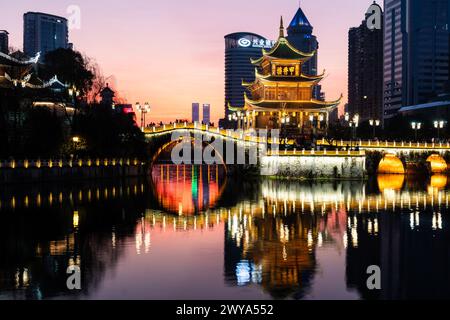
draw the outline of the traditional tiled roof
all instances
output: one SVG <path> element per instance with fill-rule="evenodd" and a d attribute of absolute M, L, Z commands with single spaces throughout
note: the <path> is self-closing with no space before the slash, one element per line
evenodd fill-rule
<path fill-rule="evenodd" d="M 254 60 L 252 58 L 251 62 L 256 65 L 259 65 L 265 59 L 276 59 L 297 60 L 306 61 L 310 59 L 314 56 L 315 52 L 307 53 L 302 52 L 298 50 L 291 45 L 286 38 L 282 37 L 277 42 L 271 50 L 267 52 L 267 51 L 263 50 L 263 55 L 260 59 Z"/>

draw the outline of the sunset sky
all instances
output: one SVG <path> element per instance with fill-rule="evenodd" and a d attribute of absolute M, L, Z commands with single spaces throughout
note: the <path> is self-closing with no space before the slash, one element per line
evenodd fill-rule
<path fill-rule="evenodd" d="M 200 0 L 167 0 L 163 1 L 147 0 L 69 0 L 15 0 L 0 4 L 2 15 L 0 27 L 10 32 L 10 46 L 23 49 L 23 12 L 38 11 L 68 17 L 67 8 L 71 5 L 77 5 L 81 10 L 81 29 L 70 31 L 69 39 L 76 49 L 96 59 L 106 77 L 112 76 L 111 81 L 125 98 L 131 103 L 149 101 L 152 107 L 149 121 L 166 121 L 183 118 L 191 119 L 191 102 L 212 103 L 212 118 L 215 122 L 224 114 L 224 35 L 234 32 L 245 31 L 257 33 L 270 39 L 276 40 L 280 16 L 284 17 L 286 25 L 291 21 L 299 5 L 297 0 L 232 0 L 222 1 Z M 319 56 L 319 70 L 326 69 L 328 76 L 323 84 L 327 99 L 334 100 L 342 93 L 347 97 L 347 38 L 349 28 L 360 24 L 372 0 L 302 0 L 301 5 L 312 25 L 320 43 Z"/>

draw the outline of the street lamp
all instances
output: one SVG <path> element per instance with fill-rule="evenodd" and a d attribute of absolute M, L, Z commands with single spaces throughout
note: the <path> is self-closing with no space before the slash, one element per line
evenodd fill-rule
<path fill-rule="evenodd" d="M 373 127 L 373 139 L 375 138 L 376 132 L 376 127 L 379 127 L 381 123 L 381 121 L 379 120 L 370 119 L 369 122 L 370 126 Z"/>
<path fill-rule="evenodd" d="M 136 104 L 136 109 L 140 111 L 141 113 L 141 127 L 143 131 L 145 128 L 145 119 L 146 115 L 150 110 L 150 106 L 148 102 L 147 102 L 143 105 L 141 105 L 138 101 Z"/>
<path fill-rule="evenodd" d="M 411 125 L 412 128 L 415 132 L 415 139 L 417 142 L 418 135 L 418 131 L 421 130 L 422 126 L 422 123 L 418 122 L 412 122 Z"/>
<path fill-rule="evenodd" d="M 440 130 L 444 128 L 445 124 L 445 122 L 441 120 L 442 121 L 435 121 L 434 123 L 434 127 L 437 129 L 438 133 L 438 140 L 440 140 Z"/>

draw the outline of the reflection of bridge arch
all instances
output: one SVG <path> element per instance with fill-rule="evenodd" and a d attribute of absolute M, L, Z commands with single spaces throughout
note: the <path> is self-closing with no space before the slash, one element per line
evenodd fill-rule
<path fill-rule="evenodd" d="M 448 167 L 446 162 L 444 158 L 438 154 L 433 154 L 427 158 L 426 162 L 430 163 L 431 171 L 433 173 L 442 173 L 446 171 Z"/>
<path fill-rule="evenodd" d="M 392 154 L 386 154 L 380 162 L 378 168 L 378 173 L 385 174 L 405 174 L 405 168 L 403 163 L 396 155 Z"/>
<path fill-rule="evenodd" d="M 195 215 L 209 210 L 215 208 L 225 189 L 227 182 L 227 177 L 224 170 L 219 169 L 224 168 L 219 165 L 207 165 L 209 166 L 159 164 L 153 167 L 150 182 L 152 186 L 153 195 L 155 202 L 161 210 L 172 214 L 176 214 L 184 216 Z"/>
<path fill-rule="evenodd" d="M 404 185 L 405 180 L 405 176 L 404 175 L 394 174 L 381 174 L 377 176 L 377 181 L 380 192 L 384 193 L 390 191 L 397 191 L 402 189 Z"/>

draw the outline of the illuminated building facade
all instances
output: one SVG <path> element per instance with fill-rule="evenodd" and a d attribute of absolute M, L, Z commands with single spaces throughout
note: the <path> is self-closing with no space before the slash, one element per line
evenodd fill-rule
<path fill-rule="evenodd" d="M 303 136 L 308 137 L 325 134 L 329 121 L 329 115 L 339 104 L 342 98 L 329 102 L 318 100 L 313 97 L 314 86 L 318 85 L 324 77 L 324 73 L 320 75 L 308 75 L 303 72 L 303 65 L 314 56 L 315 52 L 307 53 L 302 52 L 293 47 L 285 37 L 283 22 L 281 19 L 279 39 L 270 51 L 263 50 L 262 58 L 252 60 L 255 70 L 255 82 L 249 82 L 243 81 L 242 85 L 252 94 L 250 99 L 245 93 L 245 104 L 243 108 L 230 107 L 235 113 L 235 118 L 243 118 L 239 122 L 241 128 L 250 129 L 286 129 L 286 133 L 290 136 Z"/>

